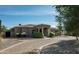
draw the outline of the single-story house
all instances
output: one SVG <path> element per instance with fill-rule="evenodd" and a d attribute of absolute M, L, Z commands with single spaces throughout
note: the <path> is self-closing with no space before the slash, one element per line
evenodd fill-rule
<path fill-rule="evenodd" d="M 50 32 L 50 25 L 44 24 L 35 25 L 33 24 L 23 25 L 19 24 L 19 25 L 12 28 L 11 27 L 10 34 L 11 32 L 11 37 L 16 37 L 16 35 L 21 34 L 23 35 L 24 33 L 26 36 L 27 37 L 32 37 L 33 32 L 41 32 L 43 36 L 49 36 Z"/>

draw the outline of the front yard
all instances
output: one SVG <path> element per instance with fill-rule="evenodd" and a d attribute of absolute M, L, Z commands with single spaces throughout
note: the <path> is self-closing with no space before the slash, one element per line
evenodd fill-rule
<path fill-rule="evenodd" d="M 7 48 L 15 44 L 22 42 L 22 41 L 15 39 L 2 39 L 4 40 L 0 45 L 0 50 Z"/>
<path fill-rule="evenodd" d="M 79 41 L 77 41 L 76 42 L 75 37 L 69 36 L 56 36 L 58 37 L 49 38 L 45 37 L 47 38 L 38 38 L 40 39 L 34 38 L 36 39 L 32 38 L 26 38 L 12 39 L 5 39 L 4 43 L 2 47 L 0 47 L 0 53 L 4 54 L 2 53 L 7 54 L 18 54 L 16 53 L 20 54 L 24 53 L 24 54 L 28 53 L 28 55 L 30 51 L 31 55 L 33 53 L 37 53 L 35 52 L 39 53 L 40 52 L 42 54 L 61 54 L 59 53 L 64 54 L 69 53 L 70 54 L 71 53 L 76 54 L 74 53 L 79 53 L 78 49 L 79 47 Z"/>
<path fill-rule="evenodd" d="M 79 40 L 64 40 L 62 41 L 61 41 L 57 43 L 49 45 L 43 48 L 40 53 L 43 54 L 79 54 Z"/>

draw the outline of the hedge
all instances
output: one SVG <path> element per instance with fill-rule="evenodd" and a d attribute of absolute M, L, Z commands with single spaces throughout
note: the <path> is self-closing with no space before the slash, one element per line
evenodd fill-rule
<path fill-rule="evenodd" d="M 51 32 L 49 35 L 49 37 L 53 37 L 54 35 L 55 34 Z"/>
<path fill-rule="evenodd" d="M 43 36 L 41 32 L 35 32 L 32 34 L 33 38 L 43 38 Z"/>

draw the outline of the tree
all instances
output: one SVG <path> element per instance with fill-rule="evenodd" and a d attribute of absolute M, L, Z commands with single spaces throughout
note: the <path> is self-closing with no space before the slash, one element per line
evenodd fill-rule
<path fill-rule="evenodd" d="M 58 23 L 57 28 L 59 29 L 60 33 L 61 36 L 62 30 L 63 25 L 62 27 L 63 24 L 63 20 L 62 17 L 58 16 L 56 16 L 56 20 Z"/>
<path fill-rule="evenodd" d="M 8 29 L 7 29 L 5 25 L 0 26 L 2 27 L 2 37 L 5 37 L 5 34 Z"/>
<path fill-rule="evenodd" d="M 1 35 L 1 19 L 0 21 L 0 37 Z"/>
<path fill-rule="evenodd" d="M 3 40 L 2 37 L 2 21 L 0 19 L 0 42 L 1 44 Z"/>
<path fill-rule="evenodd" d="M 67 33 L 72 33 L 73 34 L 74 33 L 76 37 L 77 41 L 78 40 L 79 30 L 79 15 L 78 10 L 79 12 L 79 6 L 66 5 L 62 5 L 60 6 L 56 6 L 56 9 L 58 13 L 59 11 L 59 15 L 57 16 L 62 16 L 63 20 L 64 27 Z"/>
<path fill-rule="evenodd" d="M 4 25 L 2 25 L 2 30 L 4 33 L 7 29 L 8 28 Z"/>

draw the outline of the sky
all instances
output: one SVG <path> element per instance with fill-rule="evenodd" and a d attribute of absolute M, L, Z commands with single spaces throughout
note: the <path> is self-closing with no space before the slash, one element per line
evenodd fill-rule
<path fill-rule="evenodd" d="M 57 25 L 55 18 L 55 17 L 57 14 L 55 8 L 50 5 L 0 5 L 0 19 L 2 20 L 2 24 L 6 26 L 7 28 L 11 28 L 18 25 L 19 24 L 25 25 L 28 24 L 47 24 L 53 26 L 51 27 L 56 27 L 56 23 Z"/>

